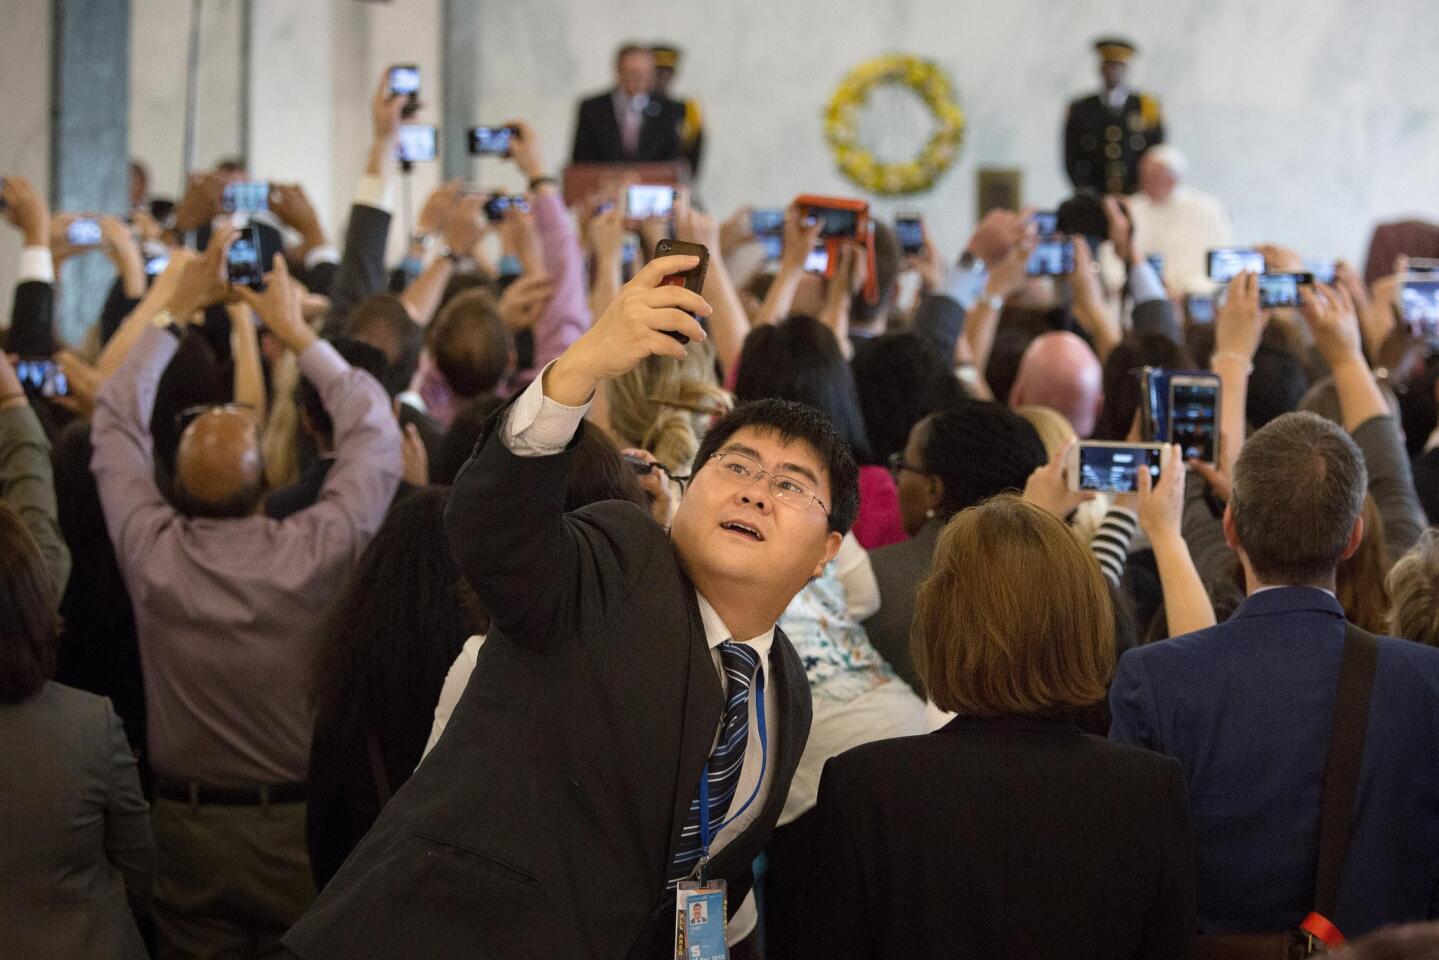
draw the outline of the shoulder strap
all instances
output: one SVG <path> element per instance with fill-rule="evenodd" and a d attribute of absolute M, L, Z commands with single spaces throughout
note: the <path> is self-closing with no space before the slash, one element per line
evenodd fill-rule
<path fill-rule="evenodd" d="M 1314 910 L 1332 919 L 1348 848 L 1378 656 L 1378 641 L 1374 636 L 1346 622 L 1339 681 L 1322 788 L 1318 863 L 1315 883 Z"/>
<path fill-rule="evenodd" d="M 374 727 L 367 727 L 365 733 L 366 743 L 371 773 L 375 785 L 377 799 L 381 809 L 387 804 L 391 796 L 391 790 L 387 773 L 383 761 L 380 742 Z"/>

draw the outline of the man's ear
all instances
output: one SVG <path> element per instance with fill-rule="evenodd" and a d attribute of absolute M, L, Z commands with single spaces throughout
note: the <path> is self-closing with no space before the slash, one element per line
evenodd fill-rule
<path fill-rule="evenodd" d="M 938 475 L 925 475 L 928 484 L 926 492 L 926 506 L 931 509 L 937 509 L 943 501 L 945 489 L 943 480 Z"/>
<path fill-rule="evenodd" d="M 818 578 L 823 572 L 825 566 L 836 556 L 843 539 L 843 535 L 835 531 L 831 531 L 826 540 L 824 554 L 812 573 L 810 579 Z"/>
<path fill-rule="evenodd" d="M 1231 505 L 1227 504 L 1222 520 L 1222 526 L 1226 542 L 1230 549 L 1237 554 L 1242 550 L 1238 539 Z"/>
<path fill-rule="evenodd" d="M 1361 513 L 1356 519 L 1341 557 L 1341 561 L 1349 559 L 1357 550 L 1361 544 L 1364 536 L 1364 521 Z"/>

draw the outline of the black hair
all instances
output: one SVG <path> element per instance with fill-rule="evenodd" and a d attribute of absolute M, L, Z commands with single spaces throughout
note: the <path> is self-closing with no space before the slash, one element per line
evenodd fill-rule
<path fill-rule="evenodd" d="M 382 379 L 386 366 L 386 356 L 377 348 L 367 343 L 347 338 L 340 338 L 332 342 L 336 351 L 351 367 L 366 371 L 378 380 Z M 325 407 L 319 391 L 306 377 L 301 377 L 295 387 L 295 404 L 306 416 L 313 429 L 328 440 L 333 438 L 333 422 Z"/>
<path fill-rule="evenodd" d="M 962 401 L 965 393 L 950 366 L 932 341 L 912 331 L 896 331 L 879 336 L 856 352 L 851 364 L 872 458 L 884 463 L 889 455 L 904 450 L 913 425 L 932 412 Z"/>
<path fill-rule="evenodd" d="M 900 272 L 902 253 L 895 229 L 876 220 L 873 224 L 875 255 L 875 266 L 877 297 L 876 302 L 870 304 L 863 289 L 851 297 L 850 322 L 853 327 L 865 327 L 877 317 L 889 314 L 897 294 L 897 279 Z"/>
<path fill-rule="evenodd" d="M 1103 364 L 1103 405 L 1092 436 L 1097 440 L 1122 441 L 1127 438 L 1136 412 L 1141 406 L 1140 369 L 1147 366 L 1172 370 L 1194 369 L 1187 350 L 1165 336 L 1151 333 L 1129 336 L 1116 345 Z"/>
<path fill-rule="evenodd" d="M 927 421 L 928 433 L 922 452 L 922 463 L 914 465 L 944 482 L 940 511 L 948 516 L 1006 491 L 1022 492 L 1031 473 L 1048 461 L 1046 451 L 1035 427 L 1000 403 L 968 401 L 932 415 Z"/>
<path fill-rule="evenodd" d="M 805 315 L 792 315 L 779 323 L 755 328 L 746 337 L 739 361 L 734 393 L 740 403 L 767 398 L 777 398 L 804 403 L 825 413 L 861 463 L 874 463 L 861 412 L 853 374 L 832 332 L 817 320 Z"/>
<path fill-rule="evenodd" d="M 396 502 L 355 566 L 320 626 L 312 687 L 318 723 L 373 722 L 432 709 L 449 668 L 470 635 L 488 629 L 488 621 L 454 562 L 443 519 L 448 489 L 427 486 Z"/>
<path fill-rule="evenodd" d="M 431 482 L 442 485 L 450 485 L 470 457 L 490 418 L 504 405 L 504 401 L 492 394 L 485 394 L 468 401 L 456 414 L 444 435 L 437 455 L 431 466 Z"/>
<path fill-rule="evenodd" d="M 830 418 L 812 405 L 785 399 L 768 398 L 743 403 L 714 423 L 703 439 L 694 461 L 696 474 L 740 429 L 749 428 L 761 432 L 772 432 L 787 441 L 799 441 L 811 448 L 825 466 L 830 488 L 829 509 L 829 530 L 841 533 L 848 532 L 857 514 L 859 503 L 858 466 L 847 439 Z"/>
<path fill-rule="evenodd" d="M 587 425 L 582 431 L 575 445 L 569 466 L 564 510 L 569 512 L 592 503 L 609 500 L 621 500 L 634 503 L 648 511 L 648 500 L 634 469 L 623 457 L 614 442 L 601 430 Z"/>
<path fill-rule="evenodd" d="M 1257 430 L 1279 416 L 1297 410 L 1310 384 L 1309 377 L 1301 358 L 1283 342 L 1279 336 L 1271 335 L 1267 331 L 1253 357 L 1253 371 L 1249 379 L 1246 407 L 1247 418 L 1252 428 Z"/>

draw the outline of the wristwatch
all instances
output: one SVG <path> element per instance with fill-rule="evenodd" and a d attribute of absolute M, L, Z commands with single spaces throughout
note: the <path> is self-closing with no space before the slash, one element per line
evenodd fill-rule
<path fill-rule="evenodd" d="M 557 185 L 558 181 L 555 177 L 547 175 L 543 175 L 531 179 L 529 182 L 529 191 L 532 193 L 536 191 L 542 186 L 547 184 L 552 185 Z"/>
<path fill-rule="evenodd" d="M 984 270 L 986 265 L 981 259 L 971 252 L 966 250 L 960 257 L 957 262 L 958 267 L 965 270 L 975 269 Z"/>

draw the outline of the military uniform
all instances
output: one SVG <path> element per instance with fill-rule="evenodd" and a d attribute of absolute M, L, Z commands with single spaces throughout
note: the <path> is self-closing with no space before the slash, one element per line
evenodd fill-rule
<path fill-rule="evenodd" d="M 698 174 L 704 143 L 704 134 L 700 104 L 696 99 L 675 97 L 675 101 L 682 109 L 678 130 L 680 141 L 681 156 L 688 160 L 692 174 Z M 677 71 L 680 60 L 680 50 L 670 45 L 658 45 L 651 48 L 657 70 Z"/>
<path fill-rule="evenodd" d="M 1150 147 L 1163 142 L 1164 135 L 1159 103 L 1153 96 L 1141 93 L 1129 93 L 1121 105 L 1111 106 L 1106 95 L 1097 94 L 1074 101 L 1069 107 L 1064 131 L 1064 157 L 1066 172 L 1077 191 L 1090 190 L 1103 194 L 1132 193 L 1137 189 L 1138 158 Z M 1128 41 L 1110 38 L 1096 42 L 1095 48 L 1106 62 L 1127 63 L 1136 50 Z"/>

